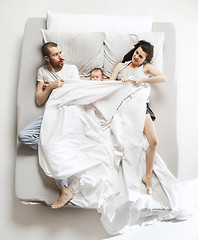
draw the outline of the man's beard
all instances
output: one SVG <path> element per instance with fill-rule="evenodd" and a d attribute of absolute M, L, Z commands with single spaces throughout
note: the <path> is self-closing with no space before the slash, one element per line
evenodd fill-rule
<path fill-rule="evenodd" d="M 50 62 L 51 66 L 55 69 L 59 69 L 57 70 L 62 69 L 64 63 L 64 59 L 60 59 L 60 61 L 58 62 L 54 62 L 50 57 Z"/>

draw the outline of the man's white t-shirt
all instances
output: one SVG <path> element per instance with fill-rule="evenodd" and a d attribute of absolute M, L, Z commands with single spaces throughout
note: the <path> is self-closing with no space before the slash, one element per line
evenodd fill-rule
<path fill-rule="evenodd" d="M 39 68 L 38 70 L 37 77 L 37 81 L 43 82 L 46 81 L 52 82 L 58 79 L 69 80 L 80 80 L 80 78 L 78 70 L 76 66 L 74 65 L 64 64 L 62 69 L 60 71 L 56 72 L 51 71 L 50 67 L 47 65 L 45 65 Z"/>

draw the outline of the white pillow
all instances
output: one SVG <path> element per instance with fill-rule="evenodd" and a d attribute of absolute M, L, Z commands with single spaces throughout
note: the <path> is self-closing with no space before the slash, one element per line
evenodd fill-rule
<path fill-rule="evenodd" d="M 104 16 L 105 28 L 105 32 L 107 33 L 126 34 L 136 34 L 142 32 L 151 32 L 152 30 L 152 17 L 150 16 Z"/>
<path fill-rule="evenodd" d="M 72 64 L 76 65 L 78 69 L 81 76 L 89 76 L 90 71 L 96 67 L 103 68 L 104 46 L 103 48 L 104 37 L 104 33 L 72 33 L 54 32 L 43 29 L 41 31 L 43 36 L 44 42 L 54 42 L 58 44 L 62 50 L 62 54 L 67 64 Z"/>
<path fill-rule="evenodd" d="M 72 32 L 76 33 L 83 32 L 100 32 L 129 33 L 148 32 L 152 32 L 152 16 L 112 16 L 92 14 L 70 14 L 58 13 L 47 10 L 47 29 L 51 31 L 64 32 Z"/>
<path fill-rule="evenodd" d="M 151 62 L 158 70 L 162 71 L 163 65 L 163 51 L 164 33 L 160 32 L 149 32 L 147 33 L 140 33 L 136 35 L 134 34 L 105 34 L 104 57 L 104 74 L 108 77 L 112 76 L 111 75 L 113 70 L 118 62 L 122 62 L 123 58 L 134 46 L 139 40 L 145 40 L 149 42 L 153 45 L 154 45 L 154 54 L 153 58 Z"/>
<path fill-rule="evenodd" d="M 47 10 L 47 29 L 51 31 L 63 32 L 76 33 L 82 33 L 99 32 L 103 32 L 105 24 L 104 25 L 104 20 L 102 15 L 92 14 L 70 14 L 58 13 Z"/>

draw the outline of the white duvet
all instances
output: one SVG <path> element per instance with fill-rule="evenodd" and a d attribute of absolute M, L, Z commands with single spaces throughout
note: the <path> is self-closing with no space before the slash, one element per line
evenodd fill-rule
<path fill-rule="evenodd" d="M 147 225 L 157 221 L 174 218 L 183 219 L 188 216 L 187 210 L 189 210 L 189 195 L 183 192 L 183 187 L 170 172 L 163 161 L 158 154 L 156 154 L 153 174 L 153 191 L 151 196 L 146 193 L 146 189 L 144 185 L 141 181 L 146 169 L 145 155 L 147 146 L 147 142 L 143 134 L 146 108 L 146 102 L 150 92 L 150 88 L 148 84 L 143 84 L 139 86 L 134 85 L 130 82 L 126 83 L 115 81 L 73 81 L 67 81 L 62 88 L 54 90 L 46 104 L 40 135 L 39 154 L 39 163 L 47 176 L 57 179 L 69 178 L 70 184 L 70 188 L 74 193 L 73 203 L 81 207 L 92 208 L 96 208 L 101 214 L 101 219 L 104 226 L 109 233 L 122 233 L 128 231 L 135 225 Z"/>

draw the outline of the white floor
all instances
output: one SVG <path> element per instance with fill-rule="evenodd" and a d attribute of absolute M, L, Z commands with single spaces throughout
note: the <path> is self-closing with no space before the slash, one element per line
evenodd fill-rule
<path fill-rule="evenodd" d="M 109 238 L 106 238 L 106 240 L 143 240 L 147 239 L 158 240 L 198 240 L 198 214 L 197 216 L 185 221 L 179 222 L 163 222 L 157 223 L 153 225 L 145 227 L 138 227 L 134 229 L 130 232 L 126 234 Z"/>

